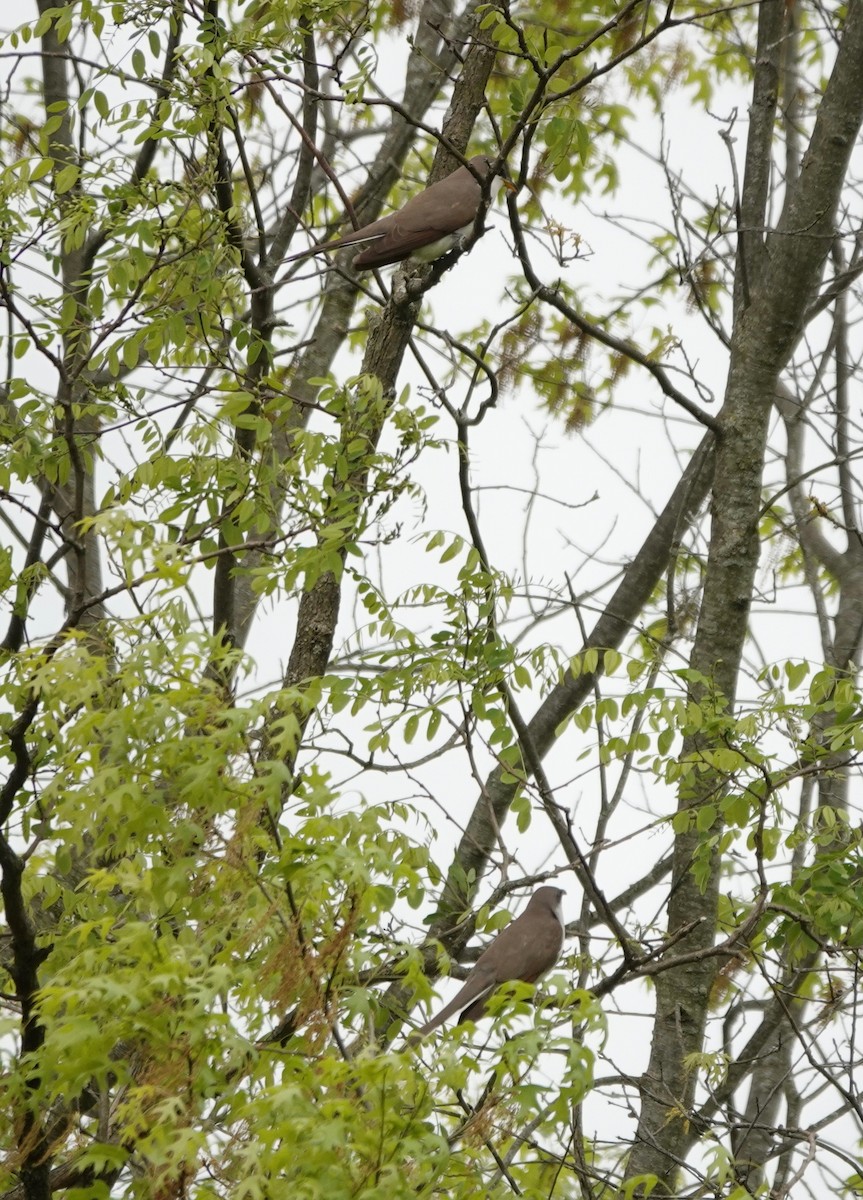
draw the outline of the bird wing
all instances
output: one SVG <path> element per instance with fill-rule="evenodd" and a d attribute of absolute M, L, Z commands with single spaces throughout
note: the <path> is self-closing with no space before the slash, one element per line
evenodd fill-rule
<path fill-rule="evenodd" d="M 564 931 L 560 923 L 549 914 L 549 919 L 536 923 L 531 912 L 525 912 L 503 929 L 477 961 L 477 969 L 492 967 L 498 984 L 512 980 L 534 982 L 547 972 L 557 960 L 563 945 Z"/>
<path fill-rule="evenodd" d="M 403 208 L 384 219 L 390 224 L 381 237 L 354 259 L 354 267 L 376 267 L 389 265 L 403 260 L 418 250 L 470 225 L 476 217 L 481 197 L 481 187 L 468 168 L 460 167 L 454 172 L 411 199 Z"/>
<path fill-rule="evenodd" d="M 484 1000 L 494 990 L 498 982 L 492 973 L 485 969 L 481 969 L 479 961 L 470 973 L 456 996 L 433 1018 L 414 1033 L 411 1038 L 422 1038 L 447 1020 L 454 1013 L 463 1007 L 479 1000 Z"/>
<path fill-rule="evenodd" d="M 481 197 L 481 187 L 474 175 L 467 167 L 462 166 L 448 176 L 413 197 L 399 210 L 338 238 L 287 257 L 285 263 L 347 246 L 374 243 L 354 260 L 354 267 L 367 268 L 389 265 L 409 257 L 413 252 L 469 225 L 476 217 Z M 476 155 L 471 161 L 475 171 L 482 175 L 488 170 L 488 159 Z"/>
<path fill-rule="evenodd" d="M 453 1013 L 462 1009 L 459 1022 L 478 1019 L 484 1014 L 488 998 L 499 984 L 513 980 L 534 983 L 556 963 L 564 942 L 564 929 L 553 914 L 538 927 L 527 911 L 503 929 L 480 956 L 459 992 L 433 1019 L 416 1031 L 412 1038 L 421 1038 L 439 1026 Z"/>
<path fill-rule="evenodd" d="M 495 978 L 495 985 L 482 996 L 475 999 L 460 1015 L 459 1023 L 468 1020 L 478 1020 L 485 1012 L 488 999 L 496 986 L 505 982 L 518 980 L 533 983 L 543 976 L 556 962 L 561 950 L 564 938 L 562 926 L 556 920 L 543 922 L 538 932 L 534 922 L 523 922 L 524 913 L 503 930 L 477 961 L 476 969 L 490 969 Z"/>

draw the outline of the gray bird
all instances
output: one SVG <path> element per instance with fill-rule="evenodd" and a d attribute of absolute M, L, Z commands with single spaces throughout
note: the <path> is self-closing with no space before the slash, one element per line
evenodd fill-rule
<path fill-rule="evenodd" d="M 399 210 L 334 240 L 288 257 L 287 262 L 353 245 L 368 245 L 353 260 L 353 269 L 369 269 L 390 265 L 411 257 L 427 262 L 443 256 L 455 247 L 473 228 L 482 197 L 481 186 L 474 174 L 464 165 L 449 175 L 413 197 Z M 469 160 L 475 172 L 483 179 L 487 177 L 490 164 L 485 156 L 478 155 Z"/>
<path fill-rule="evenodd" d="M 563 889 L 551 886 L 542 886 L 533 893 L 524 912 L 501 931 L 481 955 L 456 996 L 432 1019 L 411 1035 L 411 1042 L 418 1040 L 434 1030 L 456 1011 L 463 1008 L 458 1023 L 479 1018 L 484 1015 L 489 997 L 500 984 L 510 981 L 536 982 L 554 966 L 561 952 L 564 940 L 565 926 L 562 909 Z"/>

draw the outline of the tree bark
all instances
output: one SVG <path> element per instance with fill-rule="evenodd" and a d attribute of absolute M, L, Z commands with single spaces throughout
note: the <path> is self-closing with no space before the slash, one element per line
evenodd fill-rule
<path fill-rule="evenodd" d="M 712 714 L 733 708 L 759 549 L 758 524 L 761 506 L 761 483 L 768 424 L 781 373 L 791 356 L 817 288 L 832 241 L 836 206 L 863 114 L 863 5 L 849 8 L 834 68 L 824 94 L 798 180 L 788 192 L 778 225 L 766 242 L 766 257 L 738 307 L 731 343 L 731 365 L 723 409 L 712 500 L 712 526 L 703 601 L 690 666 L 712 683 L 694 688 L 693 695 Z M 644 1078 L 638 1130 L 627 1173 L 630 1180 L 647 1174 L 660 1180 L 652 1196 L 674 1196 L 678 1168 L 685 1154 L 698 1077 L 689 1059 L 703 1050 L 708 1003 L 716 967 L 710 951 L 715 935 L 719 886 L 716 846 L 721 828 L 717 823 L 709 832 L 714 848 L 709 850 L 695 831 L 681 833 L 675 838 L 672 886 L 667 915 L 668 932 L 695 925 L 674 950 L 703 951 L 703 958 L 658 976 L 655 1023 L 649 1064 Z M 679 812 L 700 806 L 722 782 L 713 772 L 695 775 L 680 789 Z M 761 6 L 759 46 L 775 40 L 778 0 L 769 0 Z M 703 890 L 692 871 L 694 855 L 709 852 L 713 864 Z M 707 743 L 700 735 L 685 739 L 683 757 L 696 756 Z M 754 194 L 763 197 L 763 171 L 755 162 Z M 743 207 L 755 215 L 757 204 Z"/>

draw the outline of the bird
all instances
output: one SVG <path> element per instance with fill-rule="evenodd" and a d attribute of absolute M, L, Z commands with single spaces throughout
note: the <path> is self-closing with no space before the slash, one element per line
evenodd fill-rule
<path fill-rule="evenodd" d="M 485 1014 L 488 999 L 500 984 L 510 981 L 536 982 L 552 968 L 558 959 L 564 942 L 565 926 L 562 909 L 563 889 L 551 886 L 542 886 L 533 893 L 523 913 L 502 930 L 480 956 L 456 996 L 434 1017 L 411 1035 L 409 1042 L 418 1041 L 437 1028 L 455 1012 L 462 1008 L 458 1023 L 478 1019 Z"/>
<path fill-rule="evenodd" d="M 288 262 L 353 245 L 367 245 L 353 260 L 353 269 L 364 270 L 391 265 L 412 257 L 428 263 L 451 251 L 473 228 L 482 201 L 482 186 L 477 176 L 486 180 L 490 167 L 489 158 L 477 154 L 469 160 L 472 170 L 462 165 L 449 175 L 411 198 L 401 209 L 336 239 L 289 256 L 283 261 Z"/>

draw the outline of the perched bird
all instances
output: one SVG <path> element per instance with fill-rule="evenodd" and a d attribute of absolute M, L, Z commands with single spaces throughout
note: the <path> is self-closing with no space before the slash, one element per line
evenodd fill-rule
<path fill-rule="evenodd" d="M 479 1018 L 485 1013 L 487 1001 L 498 985 L 510 981 L 536 982 L 552 968 L 558 959 L 564 942 L 565 926 L 562 909 L 563 889 L 551 886 L 542 886 L 533 893 L 524 912 L 501 931 L 480 956 L 456 996 L 432 1019 L 411 1035 L 410 1041 L 418 1040 L 439 1026 L 456 1011 L 463 1008 L 458 1023 Z"/>
<path fill-rule="evenodd" d="M 446 254 L 471 232 L 480 206 L 482 195 L 480 182 L 466 166 L 461 166 L 448 176 L 414 196 L 399 210 L 334 240 L 288 257 L 287 262 L 353 245 L 366 246 L 353 260 L 353 269 L 369 269 L 394 264 L 412 256 L 420 261 L 429 262 Z M 487 177 L 490 164 L 485 156 L 478 155 L 469 160 L 474 172 L 483 179 Z"/>

